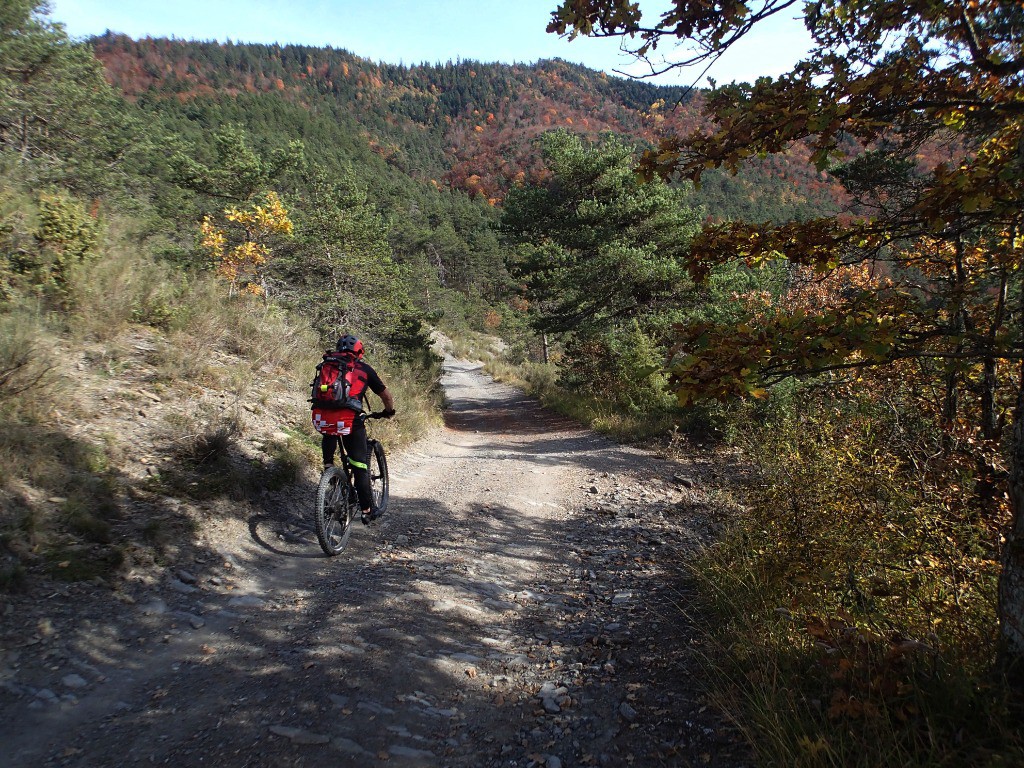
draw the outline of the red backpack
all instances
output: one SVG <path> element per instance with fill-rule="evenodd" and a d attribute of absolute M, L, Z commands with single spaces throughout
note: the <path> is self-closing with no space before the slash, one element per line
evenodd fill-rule
<path fill-rule="evenodd" d="M 363 397 L 367 384 L 367 374 L 357 363 L 357 357 L 350 353 L 332 351 L 324 354 L 322 362 L 316 366 L 316 373 L 311 384 L 312 415 L 314 427 L 323 434 L 343 435 L 349 433 L 355 415 L 363 411 Z"/>

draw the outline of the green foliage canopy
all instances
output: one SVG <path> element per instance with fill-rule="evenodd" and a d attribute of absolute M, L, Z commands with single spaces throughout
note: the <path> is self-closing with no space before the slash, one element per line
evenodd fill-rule
<path fill-rule="evenodd" d="M 611 136 L 595 147 L 576 134 L 560 130 L 544 134 L 539 142 L 548 177 L 537 186 L 518 186 L 508 193 L 500 225 L 504 240 L 519 247 L 509 264 L 511 275 L 525 284 L 527 299 L 540 308 L 536 323 L 540 330 L 563 332 L 606 328 L 680 302 L 690 285 L 685 264 L 689 238 L 698 230 L 698 214 L 683 205 L 680 192 L 666 186 L 642 184 L 634 172 L 634 149 Z"/>
<path fill-rule="evenodd" d="M 13 0 L 0 7 L 0 148 L 14 152 L 24 164 L 32 160 L 32 171 L 37 181 L 59 183 L 77 191 L 95 192 L 112 188 L 114 170 L 123 164 L 128 156 L 137 153 L 145 142 L 139 142 L 138 123 L 122 109 L 120 100 L 105 80 L 102 67 L 88 46 L 70 41 L 61 27 L 46 18 L 46 5 L 35 0 Z"/>

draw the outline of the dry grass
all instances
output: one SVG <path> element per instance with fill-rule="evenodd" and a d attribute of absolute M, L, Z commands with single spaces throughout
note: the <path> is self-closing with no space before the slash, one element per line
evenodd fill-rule
<path fill-rule="evenodd" d="M 472 360 L 487 363 L 501 359 L 502 351 L 504 344 L 500 338 L 490 335 L 467 330 L 450 334 L 451 343 L 450 354 L 459 359 Z"/>
<path fill-rule="evenodd" d="M 50 356 L 53 351 L 52 334 L 46 326 L 46 318 L 36 306 L 14 306 L 0 316 L 0 408 L 46 407 L 49 403 L 56 402 L 64 393 L 67 381 L 55 370 Z"/>
<path fill-rule="evenodd" d="M 177 274 L 168 266 L 136 252 L 131 246 L 119 239 L 114 239 L 108 245 L 102 258 L 79 265 L 74 271 L 71 289 L 71 311 L 66 317 L 69 334 L 74 338 L 107 341 L 115 340 L 129 325 L 138 324 L 164 329 L 170 327 L 178 313 L 189 304 L 189 283 L 182 274 Z"/>
<path fill-rule="evenodd" d="M 1021 705 L 993 673 L 996 648 L 995 594 L 998 569 L 987 525 L 970 517 L 958 518 L 875 437 L 879 430 L 840 429 L 831 417 L 817 421 L 806 414 L 799 420 L 779 420 L 750 434 L 747 454 L 759 469 L 744 491 L 745 513 L 737 516 L 730 531 L 692 564 L 706 603 L 710 653 L 707 667 L 715 676 L 715 696 L 745 732 L 764 764 L 835 768 L 842 766 L 967 766 L 1024 764 L 1024 745 L 1017 731 Z"/>
<path fill-rule="evenodd" d="M 125 458 L 113 442 L 95 444 L 69 437 L 64 426 L 88 420 L 88 406 L 70 395 L 66 385 L 82 374 L 108 378 L 112 385 L 132 371 L 140 349 L 132 340 L 144 337 L 158 347 L 149 359 L 158 369 L 153 386 L 161 391 L 178 389 L 183 381 L 200 382 L 230 391 L 237 405 L 259 388 L 305 386 L 305 362 L 317 343 L 309 329 L 266 301 L 250 297 L 227 300 L 222 287 L 209 277 L 187 279 L 122 245 L 114 245 L 100 258 L 75 270 L 69 305 L 49 312 L 8 304 L 0 318 L 0 540 L 0 583 L 9 588 L 23 583 L 26 574 L 47 573 L 54 578 L 73 579 L 108 575 L 124 560 L 112 528 L 117 518 L 117 485 L 125 483 L 118 464 Z M 309 462 L 311 452 L 283 448 L 263 473 L 238 460 L 239 420 L 234 413 L 199 413 L 179 424 L 169 442 L 185 464 L 216 480 L 210 485 L 232 497 L 250 497 L 268 482 L 293 480 L 299 462 Z M 67 363 L 66 349 L 89 345 L 84 370 Z M 156 476 L 142 484 L 171 489 Z M 131 399 L 131 389 L 118 397 Z"/>

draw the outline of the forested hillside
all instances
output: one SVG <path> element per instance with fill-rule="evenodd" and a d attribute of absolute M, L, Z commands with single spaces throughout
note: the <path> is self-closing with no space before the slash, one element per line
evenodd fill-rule
<path fill-rule="evenodd" d="M 113 85 L 142 108 L 209 128 L 230 120 L 244 121 L 250 130 L 269 136 L 301 138 L 321 162 L 342 156 L 369 167 L 368 150 L 402 175 L 368 173 L 367 178 L 379 178 L 379 192 L 389 198 L 397 193 L 384 184 L 407 184 L 406 176 L 438 188 L 462 190 L 493 205 L 499 203 L 514 182 L 536 178 L 543 172 L 533 142 L 543 132 L 560 127 L 592 137 L 611 131 L 646 145 L 669 133 L 689 130 L 701 124 L 702 93 L 612 77 L 560 60 L 514 65 L 472 62 L 409 66 L 376 64 L 344 50 L 288 45 L 221 44 L 149 39 L 138 41 L 110 33 L 91 42 Z M 805 148 L 795 145 L 791 154 L 756 163 L 737 178 L 715 173 L 691 199 L 715 219 L 786 220 L 834 209 L 844 196 L 840 186 L 807 166 Z"/>

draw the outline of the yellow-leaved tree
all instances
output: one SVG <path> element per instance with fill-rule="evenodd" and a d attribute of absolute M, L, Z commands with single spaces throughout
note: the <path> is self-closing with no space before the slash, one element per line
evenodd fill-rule
<path fill-rule="evenodd" d="M 229 281 L 231 295 L 240 290 L 256 295 L 266 295 L 266 289 L 262 269 L 272 255 L 271 246 L 276 238 L 290 236 L 293 231 L 293 224 L 283 203 L 275 192 L 269 190 L 244 207 L 233 206 L 222 210 L 223 222 L 216 222 L 212 216 L 205 216 L 200 227 L 200 245 L 209 254 L 218 274 Z"/>

